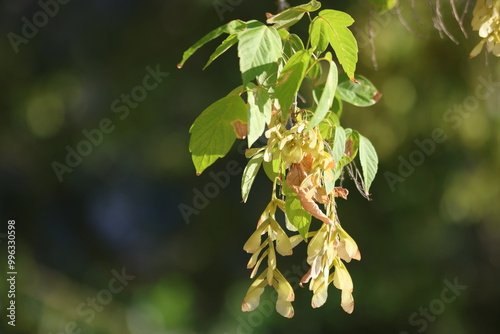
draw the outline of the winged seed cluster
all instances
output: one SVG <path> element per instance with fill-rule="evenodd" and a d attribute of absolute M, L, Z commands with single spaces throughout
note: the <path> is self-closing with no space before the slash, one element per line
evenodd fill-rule
<path fill-rule="evenodd" d="M 483 38 L 472 51 L 470 55 L 471 58 L 479 54 L 482 50 L 485 43 L 487 51 L 498 57 L 500 56 L 500 0 L 477 0 L 476 5 L 473 11 L 472 29 L 479 32 L 479 36 Z"/>
<path fill-rule="evenodd" d="M 278 175 L 275 179 L 275 189 L 278 184 L 286 195 L 286 201 L 281 200 L 276 197 L 276 189 L 273 190 L 271 200 L 258 221 L 257 228 L 244 246 L 244 250 L 253 254 L 246 268 L 253 268 L 251 279 L 256 275 L 260 265 L 266 257 L 268 266 L 252 284 L 248 290 L 242 304 L 242 311 L 253 311 L 259 304 L 260 296 L 267 285 L 274 287 L 278 293 L 276 309 L 282 316 L 290 318 L 295 314 L 291 303 L 294 299 L 294 292 L 289 283 L 277 268 L 276 250 L 282 256 L 292 255 L 292 249 L 302 241 L 309 241 L 307 252 L 307 259 L 310 269 L 301 280 L 301 284 L 310 282 L 309 287 L 313 292 L 312 307 L 316 308 L 321 306 L 326 302 L 329 284 L 333 282 L 335 287 L 342 291 L 342 300 L 341 305 L 346 312 L 351 313 L 354 306 L 352 280 L 342 260 L 350 262 L 352 258 L 360 260 L 360 254 L 356 243 L 342 228 L 338 220 L 335 209 L 335 197 L 347 198 L 348 191 L 340 187 L 327 187 L 334 182 L 335 161 L 332 156 L 324 150 L 324 142 L 318 127 L 307 131 L 308 123 L 305 119 L 298 120 L 289 130 L 283 125 L 280 113 L 276 111 L 272 116 L 269 130 L 265 133 L 269 143 L 265 147 L 251 151 L 252 157 L 262 155 L 265 162 L 278 161 L 279 170 L 275 171 Z M 296 225 L 303 227 L 301 223 L 293 224 L 294 218 L 297 214 L 296 210 L 287 209 L 287 201 L 289 205 L 298 199 L 301 208 L 299 216 L 312 216 L 323 222 L 318 232 L 307 232 L 303 235 L 298 234 L 289 238 L 275 219 L 275 213 L 278 207 L 285 215 L 287 228 L 293 232 L 297 231 Z M 322 203 L 326 208 L 327 215 L 317 205 Z M 262 243 L 261 235 L 268 235 Z"/>
<path fill-rule="evenodd" d="M 370 141 L 355 130 L 344 128 L 339 124 L 344 102 L 362 107 L 371 106 L 382 96 L 366 78 L 354 74 L 356 68 L 358 48 L 355 38 L 348 28 L 354 21 L 348 14 L 333 10 L 322 10 L 312 19 L 311 13 L 320 10 L 321 4 L 317 1 L 290 8 L 276 15 L 268 14 L 266 24 L 254 20 L 246 22 L 234 20 L 210 32 L 185 52 L 178 68 L 200 47 L 223 34 L 228 35 L 209 58 L 207 66 L 231 47 L 237 44 L 242 85 L 204 110 L 191 127 L 190 149 L 197 174 L 201 173 L 219 158 L 225 156 L 236 139 L 247 139 L 249 149 L 245 152 L 249 160 L 242 177 L 242 199 L 246 202 L 257 173 L 262 167 L 273 184 L 269 203 L 261 215 L 255 231 L 244 245 L 244 250 L 252 255 L 247 265 L 254 280 L 243 299 L 242 311 L 251 311 L 258 307 L 261 296 L 266 286 L 272 286 L 278 293 L 276 309 L 281 315 L 290 318 L 295 314 L 292 304 L 295 298 L 294 290 L 278 268 L 278 256 L 290 256 L 297 245 L 303 241 L 307 243 L 307 259 L 310 269 L 302 279 L 301 284 L 309 284 L 309 289 L 313 292 L 312 307 L 321 307 L 326 301 L 330 284 L 341 290 L 341 306 L 348 314 L 354 310 L 353 283 L 344 263 L 361 259 L 357 245 L 340 224 L 336 208 L 336 198 L 347 199 L 348 191 L 341 185 L 345 168 L 352 172 L 355 158 L 359 156 L 362 172 L 355 171 L 362 178 L 355 183 L 365 196 L 369 198 L 369 189 L 377 171 L 378 158 Z M 305 41 L 287 30 L 305 16 L 309 18 L 309 38 Z M 268 141 L 263 147 L 252 147 L 263 134 Z M 285 221 L 280 223 L 275 217 L 278 211 L 284 212 Z M 342 67 L 344 73 L 339 73 L 337 64 Z"/>

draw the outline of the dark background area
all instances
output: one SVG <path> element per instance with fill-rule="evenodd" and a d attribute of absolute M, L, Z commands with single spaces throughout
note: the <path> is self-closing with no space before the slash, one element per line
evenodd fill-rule
<path fill-rule="evenodd" d="M 30 20 L 42 9 L 36 0 L 0 1 L 0 173 L 1 261 L 0 308 L 2 333 L 128 333 L 132 334 L 253 333 L 494 333 L 498 331 L 500 244 L 500 181 L 500 64 L 497 57 L 468 59 L 469 52 L 480 39 L 470 28 L 470 12 L 465 19 L 470 38 L 463 38 L 448 6 L 443 4 L 444 21 L 461 44 L 438 37 L 426 0 L 417 3 L 418 22 L 409 7 L 409 1 L 401 1 L 402 13 L 415 33 L 407 32 L 394 12 L 371 17 L 379 69 L 375 71 L 366 37 L 370 8 L 365 1 L 323 1 L 323 7 L 348 11 L 357 21 L 352 28 L 361 46 L 357 73 L 367 76 L 384 95 L 377 105 L 364 109 L 346 105 L 341 122 L 370 138 L 380 155 L 379 174 L 372 187 L 373 201 L 367 202 L 349 181 L 350 200 L 337 203 L 340 219 L 361 250 L 363 260 L 347 264 L 354 283 L 355 312 L 349 316 L 340 309 L 340 293 L 331 285 L 328 302 L 320 309 L 311 309 L 308 289 L 296 289 L 295 318 L 286 320 L 273 310 L 269 287 L 261 298 L 262 307 L 251 313 L 241 313 L 240 304 L 251 281 L 245 267 L 249 257 L 242 249 L 270 197 L 272 186 L 262 171 L 245 205 L 241 203 L 240 189 L 241 171 L 186 223 L 178 205 L 194 206 L 195 194 L 214 180 L 209 172 L 220 173 L 234 163 L 242 170 L 247 160 L 237 148 L 197 177 L 188 150 L 190 125 L 202 110 L 240 84 L 236 49 L 229 51 L 202 72 L 202 68 L 218 42 L 203 47 L 180 71 L 176 67 L 186 49 L 207 32 L 232 19 L 265 19 L 265 12 L 276 12 L 276 1 L 233 1 L 232 11 L 218 13 L 213 0 L 181 1 L 75 0 L 59 5 L 58 12 L 15 52 L 7 34 L 22 35 L 23 16 Z M 6 234 L 8 219 L 16 219 L 17 309 L 16 328 L 7 325 Z M 149 70 L 158 68 L 169 74 L 127 114 L 113 111 L 112 103 L 142 84 Z M 113 130 L 96 137 L 96 144 L 58 180 L 53 163 L 67 164 L 68 150 L 82 148 L 88 132 L 96 130 L 108 118 Z M 279 266 L 292 283 L 304 274 L 305 249 L 299 247 L 292 258 L 280 258 Z M 398 182 L 388 182 L 387 173 L 397 174 L 402 162 L 418 156 L 425 157 Z M 428 142 L 439 127 L 447 137 L 425 155 L 415 141 Z M 109 293 L 111 279 L 123 271 L 131 277 L 120 292 Z M 455 282 L 465 287 L 454 295 L 443 291 Z M 304 21 L 294 31 L 305 37 L 307 25 Z M 92 298 L 104 301 L 91 311 Z"/>

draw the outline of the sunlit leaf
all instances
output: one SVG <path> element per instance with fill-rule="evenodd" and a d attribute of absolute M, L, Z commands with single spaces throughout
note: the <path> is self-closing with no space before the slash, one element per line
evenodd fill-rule
<path fill-rule="evenodd" d="M 250 85 L 247 91 L 248 99 L 247 97 L 248 105 L 248 147 L 251 147 L 254 142 L 261 136 L 264 131 L 266 123 L 270 123 L 271 113 L 271 101 L 270 96 L 266 89 L 260 86 Z"/>
<path fill-rule="evenodd" d="M 336 128 L 335 126 L 335 132 L 334 143 L 332 148 L 334 161 L 337 165 L 340 161 L 340 160 L 344 154 L 345 149 L 346 135 L 344 130 L 341 126 L 337 126 Z"/>
<path fill-rule="evenodd" d="M 287 60 L 297 52 L 303 50 L 304 50 L 304 45 L 302 41 L 298 35 L 288 33 L 284 38 L 282 33 L 283 47 L 283 53 L 286 57 Z M 285 30 L 279 30 L 282 31 L 287 31 Z"/>
<path fill-rule="evenodd" d="M 274 159 L 268 162 L 264 161 L 263 166 L 264 171 L 271 181 L 275 182 L 274 181 L 279 175 L 280 160 L 278 159 Z"/>
<path fill-rule="evenodd" d="M 272 65 L 272 63 L 276 62 L 281 55 L 282 49 L 282 44 L 281 39 L 276 29 L 267 26 L 260 22 L 254 20 L 247 22 L 247 29 L 238 34 L 238 55 L 240 59 L 240 69 L 242 76 L 244 85 L 253 80 L 259 75 L 267 71 Z"/>
<path fill-rule="evenodd" d="M 184 52 L 183 57 L 181 61 L 176 67 L 181 68 L 188 59 L 201 47 L 205 44 L 218 37 L 224 33 L 232 34 L 236 34 L 244 30 L 246 26 L 245 22 L 238 20 L 234 20 L 220 27 L 215 29 L 207 34 L 193 45 L 189 49 Z"/>
<path fill-rule="evenodd" d="M 353 78 L 358 58 L 358 48 L 356 40 L 353 34 L 347 27 L 351 25 L 354 21 L 351 16 L 343 12 L 332 10 L 322 10 L 319 14 L 313 21 L 310 27 L 311 46 L 316 48 L 316 50 L 321 52 L 325 50 L 328 44 L 331 45 L 338 59 L 344 70 L 350 78 Z"/>
<path fill-rule="evenodd" d="M 338 75 L 337 68 L 335 64 L 332 60 L 330 52 L 324 57 L 328 60 L 329 64 L 329 70 L 324 88 L 313 116 L 310 121 L 308 126 L 308 130 L 320 123 L 324 118 L 329 111 L 332 105 L 334 98 L 337 85 Z"/>
<path fill-rule="evenodd" d="M 270 66 L 260 74 L 256 77 L 258 85 L 266 88 L 267 89 L 273 89 L 276 85 L 278 73 L 279 66 L 277 62 L 270 64 Z"/>
<path fill-rule="evenodd" d="M 315 50 L 319 54 L 326 50 L 330 42 L 331 33 L 328 28 L 328 24 L 318 17 L 316 17 L 310 25 L 310 32 L 309 30 L 311 45 Z"/>
<path fill-rule="evenodd" d="M 283 42 L 286 41 L 286 40 L 290 34 L 288 30 L 283 29 L 279 29 L 277 30 L 279 34 L 282 39 Z"/>
<path fill-rule="evenodd" d="M 231 34 L 233 35 L 230 35 L 221 43 L 210 57 L 203 69 L 207 68 L 212 62 L 222 54 L 225 52 L 232 46 L 238 42 L 238 39 L 236 34 Z"/>
<path fill-rule="evenodd" d="M 242 195 L 243 203 L 247 201 L 252 185 L 259 170 L 263 160 L 263 152 L 259 152 L 259 153 L 253 156 L 249 161 L 243 173 L 241 187 L 242 191 Z"/>
<path fill-rule="evenodd" d="M 292 56 L 285 65 L 278 79 L 278 82 L 276 88 L 275 95 L 278 100 L 281 107 L 284 119 L 288 116 L 288 112 L 291 106 L 303 80 L 307 69 L 312 52 L 311 50 L 301 50 Z"/>
<path fill-rule="evenodd" d="M 297 194 L 294 190 L 289 187 L 285 185 L 283 188 L 286 198 L 285 202 L 286 204 L 286 216 L 288 220 L 299 232 L 302 237 L 307 241 L 307 235 L 311 221 L 312 215 L 303 208 Z"/>
<path fill-rule="evenodd" d="M 365 194 L 369 196 L 369 189 L 376 175 L 378 167 L 378 158 L 375 149 L 370 141 L 364 136 L 360 135 L 359 138 L 359 156 L 361 164 L 365 189 Z"/>
<path fill-rule="evenodd" d="M 286 28 L 291 26 L 298 22 L 302 18 L 306 12 L 312 12 L 317 10 L 321 8 L 321 3 L 313 0 L 306 4 L 293 7 L 287 9 L 276 15 L 270 16 L 267 20 L 267 24 L 274 24 L 273 26 L 275 29 Z"/>
<path fill-rule="evenodd" d="M 339 80 L 337 90 L 337 95 L 344 101 L 359 107 L 365 107 L 373 105 L 380 99 L 382 95 L 378 91 L 376 88 L 369 80 L 362 76 L 358 75 L 355 76 L 357 83 L 353 82 L 344 74 L 339 74 Z"/>
<path fill-rule="evenodd" d="M 334 138 L 334 131 L 335 127 L 339 125 L 339 121 L 338 117 L 335 113 L 331 112 L 333 113 L 328 113 L 326 117 L 323 119 L 319 125 L 319 127 L 322 138 L 328 141 L 332 141 Z"/>
<path fill-rule="evenodd" d="M 343 167 L 354 159 L 349 157 L 345 156 L 347 138 L 349 138 L 350 132 L 348 134 L 346 130 L 344 130 L 340 125 L 336 125 L 334 133 L 334 140 L 332 149 L 333 157 L 336 165 L 333 178 L 334 182 L 340 177 Z M 329 184 L 329 189 L 331 188 L 332 184 Z"/>
<path fill-rule="evenodd" d="M 214 103 L 204 110 L 198 118 L 194 122 L 190 129 L 191 136 L 189 145 L 189 149 L 192 154 L 192 159 L 198 175 L 202 173 L 206 168 L 212 164 L 219 158 L 225 156 L 233 144 L 236 138 L 240 137 L 241 127 L 247 123 L 247 107 L 242 99 L 237 95 L 228 95 Z"/>

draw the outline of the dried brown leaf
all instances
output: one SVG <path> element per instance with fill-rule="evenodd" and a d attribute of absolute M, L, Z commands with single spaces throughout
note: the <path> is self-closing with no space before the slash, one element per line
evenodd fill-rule
<path fill-rule="evenodd" d="M 241 120 L 237 120 L 230 123 L 232 124 L 235 130 L 237 138 L 242 139 L 246 138 L 247 134 L 248 134 L 247 125 L 247 124 L 240 121 Z"/>
<path fill-rule="evenodd" d="M 348 157 L 350 158 L 353 155 L 354 151 L 353 149 L 354 143 L 353 139 L 350 138 L 346 141 L 345 146 L 345 150 L 344 154 Z"/>
<path fill-rule="evenodd" d="M 311 173 L 314 161 L 314 158 L 311 153 L 309 153 L 305 155 L 300 163 L 300 165 L 302 169 L 306 174 L 310 174 Z"/>
<path fill-rule="evenodd" d="M 330 200 L 329 196 L 327 195 L 326 190 L 324 187 L 319 187 L 315 189 L 314 200 L 319 203 L 324 204 L 328 203 Z"/>
<path fill-rule="evenodd" d="M 334 190 L 334 197 L 340 197 L 346 200 L 347 200 L 347 195 L 348 197 L 349 191 L 347 189 L 340 187 L 335 187 Z"/>
<path fill-rule="evenodd" d="M 300 185 L 307 175 L 302 169 L 300 164 L 292 164 L 289 172 L 287 175 L 287 185 L 291 187 L 297 194 L 301 204 L 303 208 L 316 218 L 322 221 L 327 224 L 334 226 L 333 221 L 324 214 L 316 203 L 310 198 L 308 198 L 307 191 L 303 189 L 300 189 Z"/>

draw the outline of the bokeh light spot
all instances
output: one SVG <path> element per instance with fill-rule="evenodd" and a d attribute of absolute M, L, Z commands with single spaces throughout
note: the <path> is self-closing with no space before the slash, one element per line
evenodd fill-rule
<path fill-rule="evenodd" d="M 45 94 L 43 95 L 37 95 L 30 99 L 27 106 L 26 113 L 26 120 L 30 129 L 34 135 L 43 138 L 47 138 L 52 136 L 58 132 L 63 124 L 64 120 L 64 105 L 59 95 L 53 94 Z"/>

